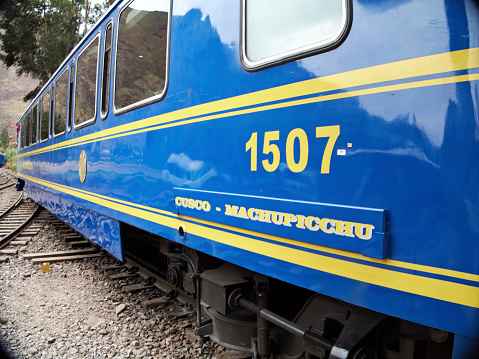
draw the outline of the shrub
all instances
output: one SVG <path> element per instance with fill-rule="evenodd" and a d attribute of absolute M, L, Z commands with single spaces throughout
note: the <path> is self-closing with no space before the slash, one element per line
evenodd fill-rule
<path fill-rule="evenodd" d="M 16 171 L 17 167 L 17 151 L 16 147 L 13 147 L 2 151 L 2 154 L 4 154 L 4 163 L 5 167 L 10 169 L 14 171 Z"/>

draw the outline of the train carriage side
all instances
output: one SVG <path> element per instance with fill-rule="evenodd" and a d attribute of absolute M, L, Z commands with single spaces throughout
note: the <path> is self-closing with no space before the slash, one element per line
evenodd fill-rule
<path fill-rule="evenodd" d="M 465 358 L 479 339 L 479 228 L 478 154 L 479 4 L 472 0 L 336 1 L 165 1 L 133 1 L 117 1 L 70 55 L 20 119 L 18 173 L 25 182 L 29 196 L 121 260 L 140 256 L 151 267 L 161 262 L 171 283 L 195 297 L 201 296 L 203 309 L 213 321 L 198 329 L 226 346 L 255 352 L 261 358 L 270 354 L 299 358 L 305 351 L 317 357 L 346 358 Z M 259 305 L 277 313 L 265 321 L 261 314 L 251 320 L 251 314 Z M 286 339 L 286 332 L 302 332 L 303 338 Z M 237 327 L 241 335 L 231 335 Z"/>

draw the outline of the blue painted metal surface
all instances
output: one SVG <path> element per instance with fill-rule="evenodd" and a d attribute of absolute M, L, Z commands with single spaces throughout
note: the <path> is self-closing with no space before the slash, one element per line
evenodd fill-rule
<path fill-rule="evenodd" d="M 64 199 L 62 195 L 57 193 L 52 194 L 28 183 L 26 190 L 30 198 L 31 198 L 63 221 L 96 244 L 107 250 L 107 251 L 120 260 L 124 261 L 124 255 L 122 249 L 120 223 L 116 220 L 84 207 L 78 205 L 74 202 Z"/>
<path fill-rule="evenodd" d="M 173 3 L 168 88 L 164 100 L 117 116 L 110 110 L 107 119 L 81 129 L 20 152 L 17 168 L 28 182 L 31 196 L 118 257 L 122 257 L 118 222 L 124 222 L 248 268 L 351 303 L 472 338 L 479 338 L 479 100 L 478 89 L 479 7 L 476 1 L 389 1 L 353 0 L 353 24 L 346 40 L 334 50 L 255 72 L 244 71 L 239 60 L 240 13 L 237 2 L 193 0 Z M 320 131 L 339 125 L 340 132 L 331 152 L 328 173 L 321 169 L 331 136 L 323 136 Z M 87 153 L 88 170 L 85 184 L 79 180 L 78 163 L 81 150 Z M 261 209 L 283 216 L 280 224 L 257 220 Z M 371 238 L 356 237 L 353 224 L 373 225 Z M 138 123 L 135 134 L 120 131 L 120 126 L 149 118 L 147 125 Z M 308 158 L 306 167 L 297 173 L 291 170 L 304 154 L 306 137 Z M 114 8 L 98 28 L 103 31 L 107 20 L 117 18 L 119 8 Z M 274 145 L 279 153 L 279 164 L 273 172 L 264 169 L 275 161 Z M 68 140 L 75 142 L 70 147 L 54 148 L 50 147 Z M 181 205 L 181 198 L 192 199 L 192 207 Z M 324 229 L 320 229 L 320 219 L 329 219 Z M 47 152 L 28 155 L 41 147 Z M 100 137 L 83 141 L 98 132 Z M 322 78 L 325 82 L 307 82 Z M 179 235 L 179 226 L 187 235 Z"/>

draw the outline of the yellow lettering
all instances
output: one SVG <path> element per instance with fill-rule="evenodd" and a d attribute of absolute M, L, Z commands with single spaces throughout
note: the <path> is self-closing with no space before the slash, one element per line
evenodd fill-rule
<path fill-rule="evenodd" d="M 225 215 L 229 216 L 233 216 L 237 217 L 238 216 L 237 214 L 239 207 L 237 206 L 231 206 L 227 204 L 225 204 Z"/>
<path fill-rule="evenodd" d="M 272 212 L 272 219 L 273 223 L 277 225 L 281 225 L 283 222 L 283 216 L 284 214 L 280 212 Z"/>
<path fill-rule="evenodd" d="M 175 199 L 175 203 L 177 206 L 181 206 L 181 198 L 180 197 L 176 197 Z"/>
<path fill-rule="evenodd" d="M 243 218 L 245 219 L 249 219 L 247 215 L 247 213 L 245 207 L 241 207 L 237 215 L 237 217 Z"/>
<path fill-rule="evenodd" d="M 195 208 L 195 200 L 193 199 L 188 199 L 188 208 L 193 209 Z"/>
<path fill-rule="evenodd" d="M 327 218 L 324 218 L 319 221 L 319 226 L 321 230 L 325 233 L 333 233 L 335 229 L 331 222 L 332 222 L 331 220 Z M 326 227 L 328 226 L 326 225 L 331 224 L 331 227 L 329 228 Z"/>
<path fill-rule="evenodd" d="M 284 217 L 283 224 L 285 226 L 291 227 L 291 222 L 297 222 L 297 220 L 296 215 L 291 214 L 287 213 L 284 213 Z"/>
<path fill-rule="evenodd" d="M 305 219 L 305 216 L 301 215 L 297 215 L 296 218 L 297 216 L 297 222 L 296 227 L 301 229 L 305 229 L 304 223 Z"/>
<path fill-rule="evenodd" d="M 207 201 L 203 201 L 202 206 L 202 207 L 205 212 L 209 212 L 211 210 L 211 206 L 209 202 Z"/>
<path fill-rule="evenodd" d="M 249 219 L 253 220 L 254 221 L 258 220 L 258 210 L 254 208 L 249 208 L 247 212 Z"/>
<path fill-rule="evenodd" d="M 343 236 L 354 237 L 354 235 L 352 232 L 354 223 L 350 222 L 341 221 L 335 220 L 331 221 L 334 223 L 335 229 L 335 234 Z"/>
<path fill-rule="evenodd" d="M 353 231 L 354 229 L 355 223 L 351 222 L 343 221 L 345 222 L 341 222 L 344 224 L 344 228 L 343 235 L 350 237 L 354 237 Z"/>
<path fill-rule="evenodd" d="M 267 223 L 271 223 L 271 218 L 270 220 L 271 212 L 272 211 L 262 210 L 258 210 L 258 221 Z"/>
<path fill-rule="evenodd" d="M 302 172 L 306 167 L 308 160 L 309 147 L 308 140 L 306 132 L 303 129 L 297 128 L 292 130 L 289 134 L 287 138 L 286 147 L 286 158 L 289 169 L 293 172 L 296 173 Z M 297 163 L 295 162 L 294 149 L 294 144 L 296 137 L 299 141 L 300 148 L 299 157 L 299 162 Z"/>
<path fill-rule="evenodd" d="M 357 237 L 364 240 L 368 240 L 372 238 L 372 231 L 375 227 L 373 225 L 363 224 L 356 224 L 355 229 L 355 233 Z"/>
<path fill-rule="evenodd" d="M 276 225 L 283 225 L 291 228 L 295 223 L 295 227 L 301 229 L 307 229 L 311 231 L 321 231 L 327 234 L 332 234 L 349 237 L 357 237 L 363 240 L 368 240 L 372 238 L 374 226 L 369 224 L 358 223 L 340 220 L 310 216 L 266 210 L 255 208 L 249 208 L 229 205 L 225 203 L 225 215 L 240 218 L 267 223 L 273 223 Z M 175 203 L 179 206 L 189 206 L 193 205 L 198 210 L 210 211 L 212 205 L 207 201 L 193 200 L 180 197 L 175 197 Z"/>
<path fill-rule="evenodd" d="M 318 231 L 320 227 L 319 226 L 320 221 L 318 217 L 308 216 L 305 221 L 305 224 L 308 229 L 312 231 Z M 315 224 L 313 226 L 313 222 L 314 220 Z"/>

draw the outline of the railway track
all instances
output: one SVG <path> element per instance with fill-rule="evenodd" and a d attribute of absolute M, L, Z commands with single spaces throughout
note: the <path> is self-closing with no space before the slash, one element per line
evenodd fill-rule
<path fill-rule="evenodd" d="M 115 264 L 101 267 L 100 269 L 104 271 L 110 281 L 121 282 L 122 290 L 128 293 L 135 293 L 154 288 L 156 288 L 167 294 L 169 298 L 173 297 L 189 308 L 195 307 L 197 303 L 169 283 L 165 277 L 150 268 L 144 267 L 140 261 L 132 256 L 127 256 L 124 263 L 115 260 Z M 50 264 L 54 263 L 100 257 L 108 255 L 106 251 L 85 239 L 82 235 L 75 231 L 56 217 L 43 209 L 36 218 L 35 222 L 42 228 L 47 224 L 55 226 L 55 231 L 59 233 L 70 249 L 55 251 L 23 254 L 21 258 L 30 260 L 35 265 L 46 263 Z M 151 308 L 164 303 L 164 299 L 160 298 L 150 298 L 147 302 L 142 304 L 146 308 Z M 192 313 L 191 309 L 188 313 Z"/>
<path fill-rule="evenodd" d="M 29 225 L 31 220 L 39 209 L 38 205 L 32 202 L 23 202 L 15 202 L 11 209 L 6 213 L 4 215 L 0 223 L 0 250 L 11 244 L 17 236 L 19 234 Z M 37 233 L 39 229 L 30 230 L 29 234 Z"/>
<path fill-rule="evenodd" d="M 22 254 L 22 258 L 31 260 L 32 264 L 52 263 L 93 258 L 106 255 L 106 252 L 102 250 L 56 217 L 44 210 L 35 203 L 23 198 L 23 192 L 17 192 L 11 187 L 15 182 L 3 169 L 0 173 L 0 187 L 2 178 L 5 178 L 4 186 L 0 188 L 0 192 L 4 191 L 3 195 L 8 197 L 3 208 L 0 208 L 0 255 L 18 255 L 18 246 L 25 246 L 32 237 L 42 228 L 46 225 L 53 225 L 56 230 L 69 245 L 69 250 Z M 187 297 L 177 292 L 175 287 L 168 283 L 165 277 L 142 266 L 140 261 L 136 260 L 132 257 L 128 257 L 125 263 L 106 267 L 105 271 L 110 272 L 109 279 L 114 280 L 120 280 L 128 278 L 135 283 L 126 286 L 125 290 L 130 293 L 137 292 L 154 287 L 158 288 L 167 293 L 174 294 L 182 303 L 192 306 L 196 304 Z M 154 299 L 148 306 L 154 305 Z M 35 217 L 35 223 L 32 222 Z"/>
<path fill-rule="evenodd" d="M 1 169 L 0 172 L 0 191 L 13 186 L 16 182 L 16 180 L 11 176 L 3 169 Z"/>
<path fill-rule="evenodd" d="M 30 236 L 29 241 L 17 254 L 11 253 L 1 272 L 6 274 L 6 279 L 0 278 L 0 283 L 9 283 L 3 298 L 15 298 L 15 304 L 2 306 L 0 297 L 0 308 L 19 308 L 19 312 L 13 316 L 10 333 L 6 335 L 0 320 L 0 329 L 8 338 L 6 346 L 14 352 L 13 359 L 20 359 L 32 342 L 36 342 L 36 350 L 50 354 L 44 358 L 55 358 L 66 353 L 73 358 L 91 358 L 106 357 L 112 351 L 130 353 L 125 358 L 142 357 L 150 359 L 163 357 L 170 358 L 237 359 L 249 356 L 222 348 L 216 344 L 195 335 L 195 315 L 193 307 L 182 303 L 180 294 L 173 288 L 131 260 L 121 263 L 90 242 L 77 247 L 77 243 L 84 242 L 84 238 L 56 217 L 42 209 L 19 236 Z M 23 322 L 41 323 L 41 332 L 24 328 Z M 25 305 L 30 305 L 30 300 L 35 303 L 36 311 L 25 311 Z M 58 303 L 60 310 L 43 311 Z M 80 348 L 77 343 L 79 337 L 85 337 Z M 20 284 L 16 285 L 13 278 L 18 278 Z M 68 332 L 63 328 L 76 327 Z M 84 286 L 91 283 L 91 290 Z M 54 340 L 61 343 L 48 344 Z M 13 277 L 12 271 L 19 274 Z M 49 268 L 43 273 L 44 266 Z M 106 307 L 112 308 L 105 312 Z M 26 329 L 28 334 L 23 334 Z"/>
<path fill-rule="evenodd" d="M 0 188 L 0 192 L 8 197 L 3 208 L 0 208 L 0 255 L 18 255 L 18 246 L 26 246 L 33 236 L 37 234 L 39 230 L 47 225 L 53 225 L 58 232 L 69 246 L 69 250 L 56 251 L 22 254 L 22 258 L 31 260 L 32 264 L 52 263 L 93 258 L 106 255 L 106 252 L 102 250 L 56 217 L 29 200 L 25 200 L 22 192 L 17 192 L 11 186 L 16 182 L 6 171 L 0 170 L 0 186 L 4 177 L 4 186 Z M 189 307 L 193 307 L 197 305 L 192 299 L 180 292 L 168 282 L 165 277 L 150 269 L 142 266 L 141 262 L 132 256 L 127 256 L 125 263 L 120 263 L 103 268 L 108 274 L 109 280 L 116 281 L 127 279 L 129 284 L 124 286 L 124 290 L 130 293 L 138 292 L 155 287 L 176 298 L 181 302 Z M 144 306 L 153 307 L 157 304 L 157 300 L 153 298 Z"/>
<path fill-rule="evenodd" d="M 94 265 L 111 286 L 121 294 L 114 294 L 115 297 L 125 297 L 137 302 L 140 320 L 144 320 L 144 313 L 151 313 L 149 319 L 161 317 L 165 324 L 174 326 L 162 336 L 166 338 L 175 336 L 191 344 L 193 352 L 200 353 L 188 357 L 195 358 L 246 358 L 242 353 L 239 357 L 237 352 L 221 349 L 217 345 L 196 335 L 193 328 L 198 325 L 195 321 L 195 308 L 197 304 L 170 284 L 165 276 L 142 266 L 141 262 L 129 256 L 124 264 L 114 259 L 99 247 L 89 241 L 62 221 L 37 205 L 5 183 L 4 187 L 0 191 L 3 205 L 0 209 L 0 262 L 19 263 L 39 269 L 49 271 L 51 265 L 62 265 L 61 262 L 81 261 L 79 265 L 91 263 L 105 263 L 101 265 Z M 38 246 L 37 241 L 46 235 L 63 239 L 63 245 L 51 247 Z M 125 307 L 120 304 L 116 307 L 117 318 L 123 318 Z M 126 309 L 129 318 L 133 315 L 132 309 Z M 191 350 L 188 348 L 174 349 L 180 351 Z M 15 182 L 9 178 L 3 182 Z M 0 172 L 0 184 L 3 177 Z"/>
<path fill-rule="evenodd" d="M 0 179 L 5 178 L 3 185 L 0 189 L 3 195 L 4 203 L 0 211 L 0 255 L 16 253 L 17 251 L 16 246 L 23 245 L 25 241 L 18 240 L 19 234 L 29 225 L 39 208 L 37 204 L 28 200 L 24 200 L 22 191 L 13 190 L 14 180 L 6 171 L 2 170 Z M 31 228 L 29 232 L 23 233 L 29 235 L 38 232 L 38 230 Z M 7 247 L 11 248 L 5 249 Z"/>

